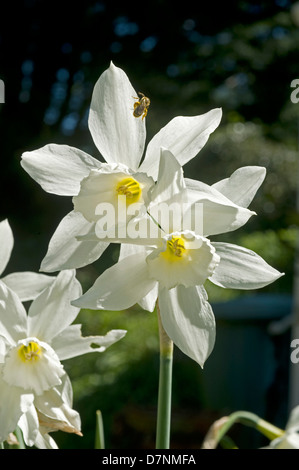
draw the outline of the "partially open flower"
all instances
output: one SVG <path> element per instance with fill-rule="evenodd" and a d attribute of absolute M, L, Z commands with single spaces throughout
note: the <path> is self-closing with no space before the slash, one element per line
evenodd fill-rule
<path fill-rule="evenodd" d="M 49 437 L 42 436 L 38 415 L 43 417 L 43 422 L 50 421 L 52 430 L 62 429 L 80 434 L 80 416 L 72 407 L 72 391 L 70 382 L 62 364 L 61 360 L 92 352 L 102 352 L 125 335 L 125 330 L 111 330 L 104 336 L 81 337 L 81 325 L 71 325 L 80 310 L 70 304 L 71 299 L 82 293 L 81 286 L 75 276 L 75 272 L 71 270 L 61 272 L 54 280 L 51 285 L 46 288 L 32 301 L 27 314 L 23 305 L 15 293 L 0 280 L 0 442 L 4 441 L 18 424 L 22 429 L 26 445 L 48 446 L 52 448 L 54 444 Z"/>

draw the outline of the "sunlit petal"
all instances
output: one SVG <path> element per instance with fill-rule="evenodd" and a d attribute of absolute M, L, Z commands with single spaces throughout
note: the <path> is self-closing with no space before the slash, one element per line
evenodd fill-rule
<path fill-rule="evenodd" d="M 196 286 L 187 288 L 181 285 L 171 290 L 165 289 L 159 289 L 159 305 L 162 323 L 165 330 L 168 335 L 179 348 L 188 356 L 196 361 L 202 367 L 213 349 L 215 341 L 215 321 L 211 306 L 206 299 L 206 293 L 202 287 Z"/>
<path fill-rule="evenodd" d="M 27 315 L 23 305 L 18 297 L 16 293 L 15 293 L 0 280 L 0 333 L 11 345 L 15 344 L 18 340 L 23 338 L 27 336 Z"/>
<path fill-rule="evenodd" d="M 248 207 L 265 178 L 266 172 L 265 168 L 257 166 L 246 166 L 238 169 L 228 178 L 222 180 L 211 186 L 216 189 L 236 204 L 244 207 Z"/>
<path fill-rule="evenodd" d="M 14 243 L 13 233 L 12 232 L 10 225 L 7 219 L 4 219 L 0 224 L 0 275 L 2 274 L 5 269 L 10 258 Z"/>
<path fill-rule="evenodd" d="M 65 145 L 49 144 L 37 150 L 29 152 L 25 152 L 22 156 L 21 164 L 25 171 L 37 182 L 38 182 L 45 191 L 59 195 L 72 196 L 78 194 L 80 187 L 80 181 L 88 174 L 91 169 L 100 167 L 101 163 L 97 160 L 79 149 Z"/>
<path fill-rule="evenodd" d="M 8 436 L 9 433 L 14 431 L 21 416 L 24 413 L 29 409 L 32 404 L 35 396 L 31 393 L 26 393 L 20 388 L 12 387 L 8 384 L 2 379 L 0 373 L 0 442 L 4 441 Z"/>
<path fill-rule="evenodd" d="M 82 240 L 77 239 L 77 235 L 85 235 L 91 232 L 94 234 L 95 226 L 86 220 L 81 213 L 72 211 L 63 218 L 52 237 L 49 244 L 47 253 L 41 264 L 41 271 L 49 272 L 53 272 L 65 269 L 71 269 L 85 266 L 97 260 L 110 244 L 98 239 L 86 242 Z"/>
<path fill-rule="evenodd" d="M 108 171 L 92 170 L 87 177 L 82 180 L 79 194 L 73 198 L 74 210 L 81 213 L 89 222 L 95 222 L 103 215 L 102 210 L 107 211 L 108 206 L 112 206 L 115 217 L 113 217 L 114 226 L 118 224 L 119 200 L 119 196 L 125 197 L 125 202 L 129 205 L 134 202 L 135 204 L 147 206 L 149 202 L 149 192 L 154 183 L 154 181 L 146 175 L 142 173 L 135 173 L 126 168 L 121 168 L 124 166 L 116 165 Z M 136 196 L 133 195 L 135 190 Z M 107 166 L 112 167 L 112 165 Z"/>
<path fill-rule="evenodd" d="M 52 276 L 48 276 L 43 274 L 31 272 L 20 272 L 16 273 L 13 273 L 6 276 L 1 279 L 6 285 L 16 292 L 21 301 L 26 301 L 31 300 L 38 296 L 42 290 L 49 286 L 54 282 L 55 278 Z"/>
<path fill-rule="evenodd" d="M 78 280 L 76 279 L 74 270 L 66 270 L 59 273 L 54 282 L 35 299 L 30 306 L 28 313 L 28 335 L 37 337 L 42 340 L 49 342 L 69 325 L 72 323 L 78 314 L 79 310 L 70 304 L 71 300 L 78 297 L 82 293 L 82 289 Z"/>
<path fill-rule="evenodd" d="M 68 327 L 61 334 L 56 336 L 52 341 L 51 344 L 61 360 L 64 360 L 88 353 L 97 352 L 103 352 L 110 346 L 125 336 L 126 332 L 125 330 L 111 330 L 104 336 L 91 336 L 83 337 L 81 333 L 81 325 L 77 324 Z"/>
<path fill-rule="evenodd" d="M 18 425 L 21 428 L 26 445 L 30 446 L 34 445 L 38 435 L 39 424 L 38 419 L 37 413 L 34 405 L 32 404 L 28 409 L 20 418 Z"/>
<path fill-rule="evenodd" d="M 130 307 L 140 300 L 154 288 L 156 281 L 149 279 L 147 265 L 144 257 L 137 254 L 128 257 L 122 260 L 115 265 L 108 269 L 99 277 L 91 288 L 81 297 L 72 302 L 72 304 L 81 307 L 95 309 L 122 310 Z"/>
<path fill-rule="evenodd" d="M 189 211 L 193 219 L 195 217 L 198 206 L 202 212 L 202 223 L 203 235 L 207 236 L 230 232 L 239 228 L 244 225 L 255 212 L 240 206 L 231 201 L 215 188 L 199 181 L 185 178 L 185 182 L 187 187 L 187 195 L 190 206 Z"/>
<path fill-rule="evenodd" d="M 133 117 L 133 106 L 135 102 L 136 92 L 132 86 L 125 72 L 111 63 L 110 67 L 100 76 L 94 88 L 91 103 L 89 118 L 89 128 L 96 146 L 104 158 L 109 163 L 117 162 L 123 163 L 133 170 L 137 170 L 139 164 L 142 156 L 146 137 L 145 121 L 140 118 Z"/>
<path fill-rule="evenodd" d="M 35 401 L 35 405 L 37 409 L 41 426 L 48 428 L 51 430 L 61 430 L 72 433 L 81 434 L 80 430 L 81 428 L 81 421 L 78 412 L 72 409 L 71 385 L 68 377 L 66 373 L 62 379 L 62 384 L 45 392 L 43 395 L 36 397 Z"/>
<path fill-rule="evenodd" d="M 220 262 L 210 279 L 215 284 L 225 288 L 244 289 L 256 289 L 261 288 L 275 281 L 283 275 L 264 261 L 261 257 L 254 252 L 243 247 L 231 244 L 218 242 L 213 243 L 217 253 L 220 257 Z"/>
<path fill-rule="evenodd" d="M 197 155 L 207 141 L 210 135 L 219 125 L 222 115 L 221 109 L 216 108 L 202 115 L 189 117 L 179 116 L 173 119 L 155 135 L 149 143 L 147 147 L 145 158 L 140 167 L 140 171 L 144 171 L 156 180 L 158 173 L 160 154 L 160 148 L 166 148 L 172 152 L 182 166 Z"/>
<path fill-rule="evenodd" d="M 146 257 L 150 254 L 151 250 L 149 247 L 140 245 L 132 244 L 121 244 L 119 257 L 119 261 L 126 257 L 134 254 L 141 253 L 141 257 Z M 158 281 L 151 291 L 137 303 L 144 309 L 151 312 L 155 309 L 156 303 L 158 296 Z"/>

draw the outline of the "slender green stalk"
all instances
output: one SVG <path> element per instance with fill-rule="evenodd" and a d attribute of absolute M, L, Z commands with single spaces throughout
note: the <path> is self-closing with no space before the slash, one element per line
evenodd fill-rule
<path fill-rule="evenodd" d="M 169 449 L 170 441 L 171 411 L 172 387 L 172 375 L 173 353 L 173 343 L 164 330 L 161 320 L 159 306 L 157 301 L 157 311 L 159 327 L 160 351 L 160 361 L 159 380 L 158 401 L 157 423 L 156 432 L 156 449 Z"/>
<path fill-rule="evenodd" d="M 102 415 L 101 411 L 97 409 L 96 414 L 96 423 L 95 442 L 95 449 L 105 449 L 104 430 Z"/>
<path fill-rule="evenodd" d="M 217 434 L 214 445 L 217 447 L 217 445 L 222 439 L 233 425 L 237 422 L 247 426 L 252 427 L 259 431 L 269 439 L 272 440 L 284 434 L 283 430 L 260 418 L 260 417 L 253 413 L 245 411 L 238 411 L 231 414 L 228 418 L 226 422 L 222 425 Z"/>
<path fill-rule="evenodd" d="M 18 445 L 18 449 L 26 449 L 26 447 L 24 441 L 22 432 L 20 428 L 18 426 L 15 431 L 15 434 L 19 444 Z"/>

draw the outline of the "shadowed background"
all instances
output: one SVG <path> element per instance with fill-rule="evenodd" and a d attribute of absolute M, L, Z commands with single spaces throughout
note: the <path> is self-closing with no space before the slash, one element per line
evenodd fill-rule
<path fill-rule="evenodd" d="M 241 244 L 256 251 L 286 276 L 262 291 L 262 302 L 250 306 L 252 315 L 239 316 L 249 305 L 228 302 L 244 301 L 242 292 L 225 291 L 207 284 L 210 299 L 218 316 L 219 343 L 203 371 L 189 359 L 175 350 L 173 400 L 173 447 L 198 447 L 213 419 L 242 407 L 265 415 L 282 427 L 286 419 L 289 357 L 289 329 L 269 339 L 269 323 L 288 315 L 292 299 L 295 249 L 298 220 L 296 208 L 299 104 L 290 101 L 292 79 L 298 78 L 299 8 L 298 3 L 285 0 L 256 2 L 241 1 L 217 3 L 211 2 L 185 2 L 175 5 L 171 2 L 154 0 L 143 4 L 101 1 L 67 2 L 28 0 L 1 7 L 0 46 L 0 78 L 5 82 L 5 103 L 0 105 L 1 204 L 0 219 L 8 218 L 15 236 L 15 246 L 7 271 L 38 270 L 51 236 L 61 219 L 72 207 L 71 199 L 45 193 L 20 167 L 21 154 L 52 142 L 77 147 L 101 159 L 90 135 L 87 124 L 89 105 L 94 84 L 111 60 L 126 72 L 134 88 L 150 97 L 151 103 L 146 123 L 148 140 L 176 115 L 197 115 L 222 106 L 223 120 L 199 155 L 185 166 L 185 175 L 211 184 L 230 175 L 237 168 L 247 165 L 259 165 L 267 167 L 267 176 L 250 208 L 258 213 L 240 231 L 213 239 Z M 54 435 L 66 447 L 93 447 L 95 410 L 102 409 L 108 445 L 122 448 L 154 446 L 158 369 L 158 341 L 155 315 L 135 308 L 125 312 L 81 312 L 78 318 L 85 334 L 103 334 L 111 328 L 128 328 L 128 336 L 102 355 L 92 355 L 64 363 L 73 381 L 75 408 L 81 412 L 84 438 Z M 117 259 L 117 248 L 111 247 L 101 259 L 90 267 L 78 270 L 78 277 L 85 290 L 102 271 Z M 252 446 L 255 438 L 244 436 L 244 445 Z M 228 367 L 237 357 L 239 361 L 233 369 Z M 251 387 L 253 396 L 249 402 L 247 394 Z"/>

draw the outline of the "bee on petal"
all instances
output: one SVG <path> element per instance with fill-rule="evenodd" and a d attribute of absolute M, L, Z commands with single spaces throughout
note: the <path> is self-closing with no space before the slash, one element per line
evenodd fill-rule
<path fill-rule="evenodd" d="M 138 98 L 134 98 L 138 100 L 135 104 L 134 102 L 134 109 L 133 113 L 134 117 L 138 118 L 138 117 L 142 116 L 142 121 L 146 116 L 148 112 L 148 109 L 150 105 L 150 99 L 140 92 L 138 92 L 139 97 Z"/>

